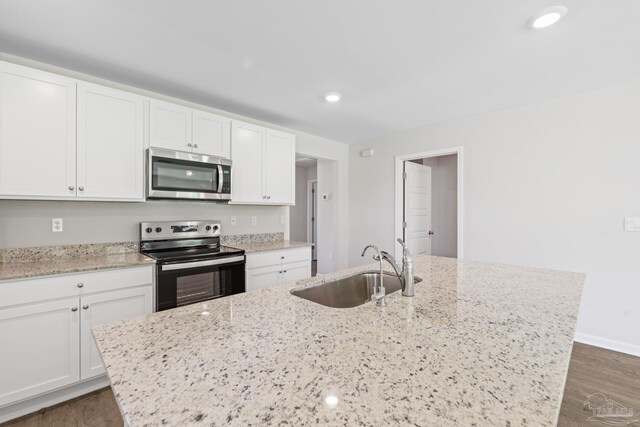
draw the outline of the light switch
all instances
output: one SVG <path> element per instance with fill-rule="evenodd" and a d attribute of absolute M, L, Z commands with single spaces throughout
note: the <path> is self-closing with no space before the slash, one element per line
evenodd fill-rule
<path fill-rule="evenodd" d="M 625 231 L 633 231 L 640 232 L 640 218 L 625 218 Z"/>

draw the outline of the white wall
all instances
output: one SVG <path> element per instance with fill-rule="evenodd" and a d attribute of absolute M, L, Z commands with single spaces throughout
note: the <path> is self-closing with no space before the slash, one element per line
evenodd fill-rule
<path fill-rule="evenodd" d="M 422 164 L 432 167 L 432 229 L 435 233 L 432 237 L 432 254 L 436 256 L 457 257 L 457 155 L 446 155 L 435 157 L 423 159 Z"/>
<path fill-rule="evenodd" d="M 0 235 L 0 247 L 18 247 L 31 246 L 35 242 L 44 245 L 101 242 L 121 240 L 112 236 L 131 236 L 131 231 L 123 233 L 123 229 L 132 230 L 140 219 L 151 220 L 161 218 L 184 219 L 211 213 L 212 217 L 236 215 L 240 221 L 259 212 L 258 226 L 250 227 L 238 225 L 237 232 L 285 232 L 286 237 L 289 233 L 289 207 L 275 207 L 227 206 L 221 204 L 206 204 L 207 208 L 199 208 L 192 204 L 181 202 L 172 202 L 167 208 L 154 208 L 152 203 L 145 209 L 144 204 L 99 202 L 95 205 L 88 202 L 36 202 L 4 201 L 0 202 L 0 213 L 8 212 L 9 218 L 0 217 L 0 231 L 7 231 Z M 348 260 L 346 249 L 348 245 L 348 145 L 284 127 L 275 125 L 133 87 L 109 81 L 96 77 L 0 52 L 0 60 L 11 62 L 123 90 L 158 99 L 208 111 L 228 117 L 296 134 L 296 151 L 311 157 L 328 159 L 337 162 L 336 179 L 342 189 L 336 203 L 335 231 L 339 248 L 336 255 L 338 268 L 346 267 Z M 65 212 L 65 233 L 50 233 L 51 215 L 56 209 Z M 96 224 L 103 220 L 105 211 L 113 213 L 114 220 L 103 222 L 99 232 Z M 23 227 L 19 230 L 13 228 L 18 222 Z M 285 224 L 280 223 L 280 215 L 285 216 Z"/>
<path fill-rule="evenodd" d="M 345 263 L 340 258 L 343 253 L 340 246 L 342 240 L 340 235 L 334 231 L 338 230 L 343 219 L 340 213 L 339 201 L 343 195 L 343 191 L 336 179 L 338 166 L 337 162 L 328 160 L 319 159 L 317 163 L 318 195 L 318 202 L 317 245 L 318 273 L 324 274 L 332 272 L 346 267 Z M 323 197 L 327 194 L 327 200 Z"/>
<path fill-rule="evenodd" d="M 361 264 L 360 252 L 367 243 L 374 243 L 387 250 L 394 249 L 394 156 L 463 145 L 464 213 L 464 258 L 583 272 L 587 273 L 578 325 L 578 339 L 640 355 L 640 233 L 625 232 L 622 225 L 624 216 L 640 216 L 640 82 L 429 127 L 351 146 L 350 151 L 350 194 L 358 201 L 350 206 L 350 264 Z M 367 158 L 358 157 L 359 150 L 374 147 L 377 155 Z"/>

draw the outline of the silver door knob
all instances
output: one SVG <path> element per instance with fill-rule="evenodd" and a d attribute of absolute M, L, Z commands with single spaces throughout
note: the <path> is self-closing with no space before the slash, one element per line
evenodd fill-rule
<path fill-rule="evenodd" d="M 73 312 L 75 312 L 79 309 L 76 307 L 72 307 L 71 310 Z"/>
<path fill-rule="evenodd" d="M 195 143 L 193 147 L 197 149 L 198 147 L 197 143 L 196 145 Z"/>
<path fill-rule="evenodd" d="M 89 308 L 89 305 L 83 305 L 83 309 L 86 310 Z"/>
<path fill-rule="evenodd" d="M 82 283 L 78 283 L 77 286 L 79 288 L 81 288 L 85 285 Z"/>
<path fill-rule="evenodd" d="M 76 188 L 74 186 L 70 186 L 67 188 L 71 191 L 72 191 Z"/>
<path fill-rule="evenodd" d="M 193 146 L 191 145 L 193 144 L 189 143 L 186 145 L 191 148 Z"/>
<path fill-rule="evenodd" d="M 78 187 L 79 191 L 84 191 L 84 187 L 83 186 L 79 186 L 81 187 Z"/>

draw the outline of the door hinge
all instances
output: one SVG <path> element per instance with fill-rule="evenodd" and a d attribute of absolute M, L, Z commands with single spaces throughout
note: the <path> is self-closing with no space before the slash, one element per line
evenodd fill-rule
<path fill-rule="evenodd" d="M 402 223 L 402 228 L 407 228 L 407 223 L 408 222 L 404 221 Z"/>
<path fill-rule="evenodd" d="M 405 172 L 404 171 L 402 176 L 403 180 L 406 180 L 408 177 L 407 173 Z"/>

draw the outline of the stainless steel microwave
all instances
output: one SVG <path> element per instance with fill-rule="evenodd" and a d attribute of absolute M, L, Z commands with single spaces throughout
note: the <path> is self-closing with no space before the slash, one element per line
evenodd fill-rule
<path fill-rule="evenodd" d="M 231 160 L 202 154 L 154 148 L 148 148 L 147 159 L 147 199 L 176 199 L 199 200 L 231 200 Z"/>

